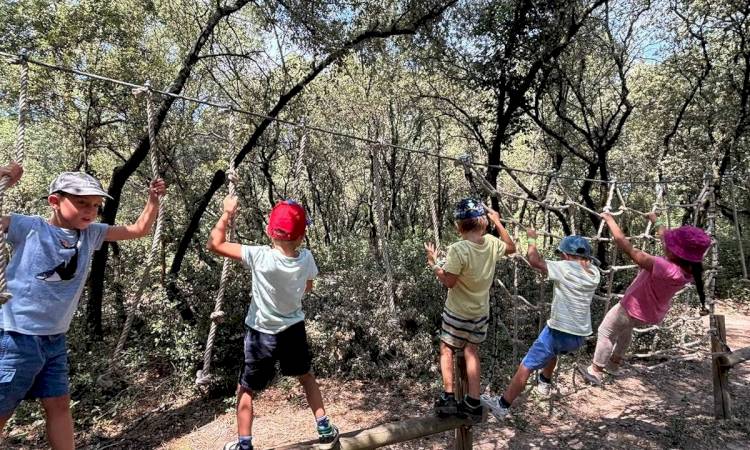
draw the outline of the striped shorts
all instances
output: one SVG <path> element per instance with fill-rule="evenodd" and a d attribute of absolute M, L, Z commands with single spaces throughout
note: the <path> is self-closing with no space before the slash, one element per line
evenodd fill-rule
<path fill-rule="evenodd" d="M 442 315 L 442 323 L 440 337 L 441 340 L 452 347 L 459 348 L 464 348 L 467 343 L 475 344 L 479 344 L 485 341 L 487 332 L 489 318 L 488 316 L 472 319 L 465 319 L 461 318 L 451 311 L 444 307 Z"/>

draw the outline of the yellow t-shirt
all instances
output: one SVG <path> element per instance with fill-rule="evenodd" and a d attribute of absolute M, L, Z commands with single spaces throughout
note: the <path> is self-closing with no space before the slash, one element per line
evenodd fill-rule
<path fill-rule="evenodd" d="M 465 240 L 458 241 L 448 247 L 446 262 L 443 267 L 445 271 L 458 276 L 458 280 L 454 287 L 449 289 L 446 306 L 449 310 L 465 319 L 472 319 L 487 316 L 489 312 L 489 290 L 494 279 L 496 264 L 506 253 L 506 245 L 503 241 L 492 235 L 486 233 L 483 244 L 478 244 Z"/>

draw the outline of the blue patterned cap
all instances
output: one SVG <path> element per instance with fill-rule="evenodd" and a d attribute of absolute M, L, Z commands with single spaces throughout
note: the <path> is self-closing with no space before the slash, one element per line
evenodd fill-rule
<path fill-rule="evenodd" d="M 461 220 L 474 218 L 482 216 L 486 214 L 485 208 L 481 202 L 472 198 L 465 198 L 458 202 L 454 210 L 454 220 Z"/>

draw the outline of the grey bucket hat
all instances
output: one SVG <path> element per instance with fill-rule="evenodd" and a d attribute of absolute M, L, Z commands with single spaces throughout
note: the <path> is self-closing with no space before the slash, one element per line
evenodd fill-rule
<path fill-rule="evenodd" d="M 50 184 L 49 195 L 59 192 L 63 192 L 69 194 L 83 196 L 91 195 L 96 196 L 100 196 L 112 199 L 103 189 L 101 184 L 95 177 L 83 172 L 63 172 L 56 177 L 54 181 Z"/>

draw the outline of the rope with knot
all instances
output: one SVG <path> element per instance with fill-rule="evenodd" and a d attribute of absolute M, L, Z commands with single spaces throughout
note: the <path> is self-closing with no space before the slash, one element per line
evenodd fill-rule
<path fill-rule="evenodd" d="M 219 324 L 224 320 L 225 314 L 222 308 L 226 287 L 228 283 L 231 270 L 232 258 L 224 257 L 223 262 L 221 276 L 218 290 L 215 299 L 215 304 L 214 309 L 210 316 L 211 323 L 203 358 L 203 368 L 197 371 L 195 383 L 198 386 L 204 386 L 210 384 L 211 380 L 211 364 L 214 344 Z M 239 178 L 233 159 L 226 174 L 228 185 L 228 194 L 233 197 L 237 197 L 237 186 L 239 182 Z M 231 243 L 236 225 L 235 217 L 231 217 L 228 224 L 226 241 Z M 230 130 L 230 142 L 233 141 L 233 126 Z"/>
<path fill-rule="evenodd" d="M 162 239 L 166 203 L 162 197 L 159 203 L 158 213 L 150 251 L 148 255 L 138 289 L 131 304 L 124 324 L 114 351 L 111 357 L 109 367 L 106 373 L 98 380 L 100 384 L 111 384 L 111 376 L 120 355 L 124 349 L 131 329 L 137 307 L 140 303 L 146 288 L 151 283 L 151 270 L 157 260 Z M 133 90 L 135 96 L 145 95 L 146 99 L 148 127 L 150 168 L 152 179 L 159 179 L 159 167 L 156 124 L 156 113 L 153 102 L 153 94 L 148 81 L 146 87 Z"/>
<path fill-rule="evenodd" d="M 15 146 L 15 157 L 14 162 L 20 165 L 22 164 L 25 156 L 25 145 L 26 123 L 28 108 L 28 66 L 27 59 L 25 54 L 21 54 L 10 63 L 20 65 L 18 113 L 18 119 L 17 132 Z M 8 252 L 6 251 L 5 232 L 0 232 L 0 304 L 4 304 L 11 298 L 11 294 L 7 290 L 6 270 L 8 262 Z M 8 181 L 8 177 L 2 177 L 0 180 L 0 213 L 3 209 L 3 200 Z"/>

